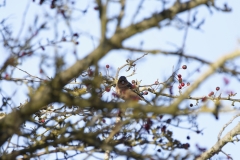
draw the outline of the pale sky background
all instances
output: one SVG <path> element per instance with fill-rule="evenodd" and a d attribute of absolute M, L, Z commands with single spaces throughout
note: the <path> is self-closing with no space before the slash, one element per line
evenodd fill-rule
<path fill-rule="evenodd" d="M 198 8 L 197 22 L 205 18 L 205 22 L 200 31 L 189 28 L 185 49 L 185 53 L 199 57 L 212 62 L 223 55 L 231 52 L 239 48 L 240 30 L 240 0 L 231 0 L 227 2 L 232 9 L 232 13 L 224 13 L 211 9 L 214 12 L 211 14 L 205 5 Z M 78 57 L 82 58 L 90 52 L 97 46 L 100 35 L 100 28 L 97 11 L 94 10 L 95 5 L 93 0 L 83 0 L 76 3 L 75 8 L 84 10 L 89 5 L 88 12 L 84 15 L 79 12 L 76 16 L 76 20 L 72 26 L 73 31 L 80 33 L 79 44 L 77 47 Z M 210 114 L 201 114 L 198 118 L 199 125 L 203 130 L 203 135 L 198 135 L 188 130 L 176 129 L 169 127 L 173 129 L 175 137 L 189 143 L 191 150 L 196 150 L 195 144 L 198 143 L 201 147 L 205 147 L 209 148 L 216 143 L 218 134 L 223 125 L 228 122 L 235 113 L 224 113 L 219 115 L 219 120 L 215 120 L 214 116 Z M 124 45 L 132 47 L 139 47 L 141 42 L 144 41 L 143 46 L 144 49 L 155 49 L 172 50 L 176 49 L 172 44 L 180 48 L 182 45 L 183 37 L 185 30 L 179 30 L 172 26 L 168 26 L 161 29 L 154 28 L 137 35 L 124 41 Z M 28 26 L 33 24 L 34 18 L 37 13 L 43 15 L 49 8 L 48 6 L 42 7 L 38 6 L 38 1 L 34 3 L 26 0 L 19 1 L 13 0 L 8 0 L 5 7 L 0 7 L 0 22 L 4 17 L 9 17 L 6 24 L 10 24 L 14 35 L 18 35 L 23 19 L 23 14 L 27 6 L 30 5 L 27 13 L 25 17 L 25 27 L 20 35 L 23 37 L 28 34 Z M 173 66 L 176 65 L 177 57 L 161 55 L 153 55 L 149 54 L 137 63 L 137 74 L 128 79 L 130 80 L 135 79 L 142 80 L 142 84 L 152 84 L 157 78 L 161 82 L 171 75 Z M 203 96 L 207 94 L 218 86 L 222 89 L 218 93 L 226 96 L 225 92 L 229 90 L 237 93 L 240 86 L 239 81 L 227 75 L 214 74 L 191 95 L 196 96 Z M 117 68 L 125 64 L 126 58 L 136 58 L 143 54 L 119 50 L 110 53 L 98 63 L 104 68 L 105 64 L 110 64 L 110 74 L 114 76 Z M 188 64 L 188 69 L 179 71 L 187 82 L 192 82 L 205 71 L 208 67 L 192 61 L 183 61 L 183 64 Z M 142 9 L 136 19 L 138 22 L 143 17 L 147 17 L 156 11 L 160 11 L 161 6 L 159 1 L 154 0 L 146 0 Z M 39 56 L 24 60 L 24 62 L 18 67 L 27 71 L 33 75 L 39 76 L 38 63 Z M 137 5 L 140 0 L 128 0 L 125 19 L 122 26 L 128 26 L 132 18 L 132 14 L 135 10 Z M 229 143 L 222 150 L 231 155 L 234 160 L 240 158 L 240 143 L 233 144 Z M 58 50 L 61 55 L 65 55 L 66 62 L 70 65 L 75 62 L 73 54 L 69 54 L 72 50 L 72 44 L 69 44 Z M 26 97 L 27 87 L 20 87 L 13 97 L 15 105 L 25 102 Z M 17 84 L 8 82 L 0 82 L 0 86 L 7 96 L 12 95 L 16 90 Z M 46 43 L 46 38 L 52 40 L 55 36 L 53 30 L 48 30 L 41 33 L 41 44 Z M 9 53 L 0 46 L 0 65 L 8 57 Z M 60 30 L 58 40 L 61 38 L 63 28 L 67 28 L 63 21 L 61 24 L 53 26 Z M 109 10 L 110 17 L 116 14 L 118 9 L 114 3 Z M 238 118 L 229 126 L 223 134 L 223 136 L 238 123 L 240 118 Z M 16 70 L 12 77 L 23 77 L 25 73 Z M 50 23 L 50 27 L 57 21 L 54 9 L 50 13 L 53 18 L 53 23 Z M 47 47 L 45 51 L 50 56 L 54 57 L 54 50 Z M 230 85 L 224 86 L 223 77 L 230 78 Z M 109 31 L 108 36 L 112 34 L 114 23 L 108 26 Z M 190 77 L 186 77 L 197 68 L 201 71 L 195 73 Z M 52 70 L 46 70 L 49 76 L 53 75 Z M 186 13 L 178 15 L 183 18 L 188 16 Z M 175 86 L 174 94 L 178 94 L 177 85 Z M 239 109 L 240 104 L 235 102 L 235 107 Z M 94 42 L 89 38 L 90 33 L 93 36 Z M 232 102 L 225 102 L 225 104 L 230 106 Z M 216 4 L 222 4 L 223 1 L 219 0 Z M 190 135 L 190 140 L 185 139 L 187 135 Z M 43 17 L 39 17 L 39 22 L 43 21 Z M 129 75 L 123 71 L 120 75 Z M 197 10 L 195 9 L 190 12 L 191 15 Z M 189 101 L 182 105 L 187 105 L 191 102 Z M 240 64 L 239 58 L 235 63 Z M 104 98 L 109 98 L 107 93 Z M 238 93 L 235 98 L 240 98 Z M 154 148 L 150 151 L 157 152 Z M 218 156 L 224 156 L 221 152 Z M 172 24 L 178 25 L 176 21 Z M 63 20 L 58 17 L 58 21 Z M 66 29 L 66 34 L 70 33 Z M 180 153 L 185 151 L 179 150 Z M 193 105 L 196 102 L 192 101 Z M 117 159 L 124 159 L 120 157 Z"/>

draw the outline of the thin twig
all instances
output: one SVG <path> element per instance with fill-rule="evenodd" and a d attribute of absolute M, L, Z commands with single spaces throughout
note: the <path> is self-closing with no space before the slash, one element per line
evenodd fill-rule
<path fill-rule="evenodd" d="M 21 71 L 29 75 L 30 77 L 38 79 L 42 81 L 46 80 L 41 78 L 40 78 L 36 76 L 31 75 L 31 74 L 26 71 L 19 68 L 15 66 L 15 68 L 19 69 Z"/>
<path fill-rule="evenodd" d="M 115 78 L 117 81 L 119 74 L 120 70 L 129 65 L 128 71 L 129 69 L 130 71 L 130 69 L 134 64 L 134 63 L 142 58 L 148 54 L 149 53 L 146 53 L 144 54 L 140 57 L 136 58 L 138 59 L 132 60 L 127 60 L 127 62 L 129 63 L 125 64 L 119 68 L 117 70 Z"/>
<path fill-rule="evenodd" d="M 240 113 L 238 114 L 233 117 L 232 118 L 228 123 L 226 123 L 220 131 L 218 135 L 218 142 L 220 140 L 222 133 L 227 126 L 233 122 L 233 120 L 240 116 Z"/>

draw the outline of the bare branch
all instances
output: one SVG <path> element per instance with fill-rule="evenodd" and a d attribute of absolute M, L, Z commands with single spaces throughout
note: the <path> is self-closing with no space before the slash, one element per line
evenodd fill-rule
<path fill-rule="evenodd" d="M 222 133 L 227 126 L 233 122 L 233 120 L 240 116 L 240 114 L 238 114 L 233 117 L 232 118 L 229 122 L 225 124 L 219 133 L 218 137 L 218 141 L 220 141 L 220 140 Z"/>
<path fill-rule="evenodd" d="M 179 105 L 185 98 L 189 97 L 189 96 L 192 92 L 193 91 L 205 80 L 210 76 L 221 66 L 223 66 L 226 61 L 230 60 L 239 56 L 240 56 L 240 51 L 235 51 L 231 53 L 219 58 L 216 62 L 212 63 L 207 71 L 201 75 L 199 77 L 191 86 L 191 87 L 188 88 L 179 98 L 174 101 L 169 109 L 174 110 L 176 110 Z"/>
<path fill-rule="evenodd" d="M 230 142 L 235 142 L 234 137 L 240 134 L 240 123 L 238 123 L 234 128 L 225 135 L 222 139 L 218 140 L 218 142 L 212 147 L 208 150 L 202 154 L 201 154 L 199 158 L 196 159 L 198 160 L 205 160 L 211 158 L 213 155 L 218 154 L 225 145 Z"/>

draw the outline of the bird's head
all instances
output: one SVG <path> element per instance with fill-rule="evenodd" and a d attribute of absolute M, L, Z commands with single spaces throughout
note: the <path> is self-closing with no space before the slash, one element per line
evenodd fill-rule
<path fill-rule="evenodd" d="M 131 88 L 132 87 L 131 83 L 129 83 L 125 76 L 122 76 L 119 78 L 117 83 L 118 87 L 122 88 L 123 87 Z"/>

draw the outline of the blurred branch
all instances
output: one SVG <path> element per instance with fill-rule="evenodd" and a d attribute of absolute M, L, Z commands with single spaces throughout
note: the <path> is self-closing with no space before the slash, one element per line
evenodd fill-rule
<path fill-rule="evenodd" d="M 183 3 L 176 3 L 171 7 L 159 13 L 154 14 L 149 18 L 147 18 L 135 24 L 131 24 L 131 25 L 125 28 L 118 29 L 118 32 L 115 33 L 110 40 L 110 41 L 114 46 L 118 47 L 122 47 L 122 46 L 121 42 L 126 39 L 136 34 L 144 31 L 153 27 L 159 26 L 158 25 L 160 21 L 167 19 L 171 19 L 179 13 L 189 10 L 196 7 L 200 5 L 209 3 L 209 0 L 193 0 L 195 1 L 190 1 Z"/>
<path fill-rule="evenodd" d="M 98 5 L 99 9 L 99 12 L 100 16 L 99 14 L 101 21 L 101 39 L 100 41 L 102 42 L 106 40 L 107 23 L 108 21 L 107 13 L 107 9 L 109 1 L 110 0 L 107 0 L 105 6 L 102 2 L 102 0 L 97 0 Z"/>
<path fill-rule="evenodd" d="M 3 130 L 0 131 L 0 145 L 3 145 L 8 138 L 9 137 L 11 137 L 14 133 L 18 132 L 19 128 L 26 120 L 30 119 L 31 115 L 35 113 L 39 110 L 44 106 L 53 102 L 55 102 L 57 97 L 59 97 L 59 91 L 61 91 L 63 86 L 64 86 L 73 78 L 78 76 L 82 72 L 86 69 L 87 66 L 90 66 L 95 63 L 112 48 L 110 46 L 106 47 L 103 47 L 103 44 L 100 44 L 94 51 L 87 56 L 81 60 L 77 61 L 74 65 L 66 70 L 59 73 L 56 77 L 45 84 L 43 84 L 38 88 L 36 92 L 31 98 L 29 102 L 25 107 L 20 110 L 14 111 L 7 115 L 2 119 L 0 121 L 0 126 Z"/>
<path fill-rule="evenodd" d="M 148 54 L 149 53 L 146 53 L 141 56 L 135 59 L 136 60 L 131 60 L 127 59 L 126 61 L 127 63 L 120 67 L 118 69 L 116 73 L 115 80 L 117 81 L 119 76 L 119 72 L 125 67 L 128 66 L 128 69 L 125 71 L 129 71 L 131 68 L 135 67 L 136 64 L 134 63 L 139 60 Z"/>
<path fill-rule="evenodd" d="M 185 57 L 187 59 L 192 59 L 200 62 L 204 64 L 210 65 L 212 63 L 208 61 L 198 57 L 189 55 L 182 53 L 182 49 L 181 51 L 175 51 L 177 52 L 172 51 L 156 50 L 158 49 L 154 50 L 145 50 L 136 48 L 124 47 L 123 48 L 123 49 L 131 51 L 142 52 L 146 53 L 155 54 L 159 53 L 167 55 L 172 55 L 181 57 Z M 222 69 L 222 71 L 223 71 L 227 73 L 231 73 L 233 75 L 240 75 L 240 72 L 233 69 L 230 69 L 223 65 L 223 66 L 218 67 Z"/>
<path fill-rule="evenodd" d="M 184 99 L 194 100 L 198 101 L 199 100 L 203 100 L 204 98 L 204 102 L 206 100 L 224 100 L 234 102 L 240 102 L 240 99 L 235 99 L 228 97 L 209 97 L 211 96 L 206 97 L 208 96 L 196 97 L 189 96 Z M 180 97 L 182 95 L 173 95 L 169 94 L 161 93 L 160 94 L 156 93 L 157 96 L 163 96 L 171 98 L 175 98 L 176 99 Z"/>
<path fill-rule="evenodd" d="M 137 9 L 133 16 L 131 21 L 133 25 L 134 21 L 142 8 L 142 6 L 144 2 L 144 0 L 141 0 L 138 5 L 137 8 Z"/>
<path fill-rule="evenodd" d="M 37 80 L 22 78 L 14 78 L 10 77 L 4 78 L 6 77 L 0 77 L 0 80 L 12 81 L 17 82 L 43 82 L 43 80 Z"/>
<path fill-rule="evenodd" d="M 14 67 L 21 71 L 25 73 L 29 76 L 33 78 L 39 79 L 41 81 L 45 81 L 45 79 L 40 78 L 36 76 L 34 76 L 29 73 L 28 72 L 17 67 Z"/>
<path fill-rule="evenodd" d="M 112 50 L 116 49 L 137 50 L 137 49 L 122 47 L 122 43 L 130 37 L 154 27 L 158 27 L 160 22 L 167 19 L 173 19 L 177 14 L 194 8 L 203 4 L 213 5 L 213 1 L 205 0 L 195 0 L 182 3 L 178 0 L 169 8 L 153 15 L 135 24 L 133 23 L 125 28 L 121 28 L 121 23 L 124 16 L 125 8 L 125 0 L 118 1 L 108 0 L 104 1 L 100 0 L 96 0 L 99 12 L 101 27 L 101 38 L 98 46 L 89 54 L 76 62 L 71 66 L 65 70 L 60 70 L 52 78 L 47 81 L 41 78 L 32 75 L 25 71 L 17 68 L 32 78 L 44 81 L 33 94 L 30 95 L 30 100 L 8 114 L 2 114 L 0 121 L 0 145 L 8 144 L 3 154 L 2 159 L 16 159 L 16 157 L 22 155 L 24 159 L 29 159 L 33 156 L 37 157 L 45 154 L 63 152 L 66 159 L 67 150 L 71 150 L 82 151 L 82 148 L 93 147 L 92 151 L 86 152 L 90 156 L 94 150 L 101 152 L 105 151 L 113 152 L 118 155 L 124 155 L 128 158 L 143 159 L 149 158 L 153 155 L 135 153 L 135 151 L 123 151 L 117 149 L 118 145 L 125 145 L 131 147 L 148 144 L 159 146 L 163 149 L 168 150 L 179 148 L 188 149 L 189 145 L 180 143 L 179 141 L 172 138 L 173 132 L 166 129 L 166 125 L 161 125 L 171 123 L 171 119 L 166 121 L 160 121 L 157 119 L 158 115 L 166 114 L 171 115 L 190 115 L 196 113 L 195 110 L 189 108 L 179 109 L 178 106 L 184 99 L 191 99 L 198 100 L 197 97 L 189 97 L 190 93 L 196 89 L 200 84 L 204 80 L 212 74 L 219 68 L 223 68 L 226 61 L 240 55 L 239 50 L 222 58 L 212 64 L 197 57 L 185 55 L 181 52 L 167 52 L 164 54 L 172 54 L 182 57 L 194 59 L 206 64 L 210 65 L 210 69 L 205 73 L 192 85 L 187 89 L 185 93 L 179 96 L 168 95 L 161 92 L 154 94 L 168 97 L 176 99 L 171 106 L 148 106 L 132 102 L 118 103 L 116 99 L 108 102 L 101 100 L 97 93 L 104 93 L 103 88 L 111 85 L 114 78 L 107 76 L 98 75 L 98 65 L 99 61 Z M 31 33 L 29 37 L 26 37 L 22 45 L 9 34 L 7 39 L 4 33 L 9 31 L 5 27 L 2 33 L 4 44 L 14 54 L 19 54 L 15 57 L 11 57 L 5 61 L 1 69 L 1 73 L 5 71 L 8 66 L 17 66 L 18 59 L 32 55 L 36 50 L 40 49 L 45 50 L 45 46 L 52 46 L 57 48 L 56 44 L 60 42 L 67 42 L 66 36 L 63 36 L 61 41 L 57 41 L 41 45 L 34 50 L 31 44 L 40 31 L 47 28 L 48 20 Z M 108 7 L 109 2 L 120 2 L 121 8 L 118 18 L 116 32 L 109 40 L 106 36 L 108 33 L 107 27 L 110 21 L 107 16 Z M 63 16 L 71 33 L 71 27 L 70 23 L 72 12 L 67 5 L 59 1 L 51 0 L 51 9 L 57 7 L 62 8 L 55 14 Z M 127 66 L 127 71 L 135 67 L 135 62 L 149 53 L 159 52 L 164 53 L 163 51 L 153 50 L 145 52 L 141 57 L 134 60 L 127 60 L 127 64 L 120 67 L 117 71 L 115 80 L 117 80 L 120 70 Z M 72 90 L 64 87 L 70 81 L 80 76 L 84 77 L 83 82 L 84 88 L 80 87 L 76 87 Z M 122 121 L 115 124 L 102 124 L 102 118 L 119 118 L 122 110 L 126 111 Z M 167 142 L 157 144 L 156 140 L 148 140 L 139 132 L 145 132 L 158 138 L 164 137 Z M 26 146 L 21 145 L 20 141 L 10 143 L 11 139 L 15 135 L 20 139 L 25 139 L 29 140 Z M 66 122 L 68 117 L 76 115 L 82 117 L 76 123 Z M 26 122 L 34 123 L 37 128 L 28 129 L 24 126 Z M 137 16 L 144 1 L 141 1 L 133 18 Z M 56 109 L 49 106 L 55 102 L 62 105 Z M 161 128 L 153 126 L 152 118 L 160 124 Z M 237 99 L 229 98 L 218 98 L 218 100 L 223 100 L 240 101 Z M 200 113 L 205 112 L 213 113 L 213 110 L 202 110 L 197 111 Z M 6 80 L 17 81 L 21 79 L 7 77 Z M 140 125 L 140 129 L 128 127 L 135 124 Z M 90 96 L 84 99 L 81 96 L 87 92 Z M 77 142 L 78 148 L 68 143 Z M 49 152 L 49 146 L 56 148 Z M 40 129 L 44 129 L 44 131 L 37 135 Z M 215 97 L 210 97 L 206 99 L 215 100 Z M 89 68 L 91 67 L 95 68 L 95 73 Z M 38 152 L 38 150 L 46 148 L 45 151 Z M 174 77 L 176 73 L 174 72 L 169 79 Z M 78 127 L 80 121 L 84 126 Z M 63 144 L 66 148 L 58 147 Z M 38 3 L 42 4 L 45 0 L 42 0 Z M 68 16 L 65 11 L 70 11 Z M 78 34 L 74 34 L 74 37 L 78 37 Z M 10 153 L 6 152 L 13 148 Z M 75 46 L 79 42 L 74 42 Z M 87 9 L 82 12 L 86 13 Z M 134 70 L 131 75 L 135 74 Z M 83 72 L 87 73 L 83 76 Z"/>
<path fill-rule="evenodd" d="M 185 98 L 189 97 L 190 94 L 205 80 L 215 72 L 219 67 L 223 66 L 226 61 L 230 60 L 239 56 L 240 56 L 240 51 L 238 50 L 231 53 L 221 57 L 215 62 L 210 65 L 208 70 L 197 78 L 195 82 L 187 89 L 186 90 L 179 98 L 175 99 L 175 100 L 169 108 L 169 110 L 177 110 L 177 109 L 179 105 Z"/>
<path fill-rule="evenodd" d="M 232 123 L 233 120 L 240 116 L 240 114 L 238 114 L 233 117 L 232 118 L 228 123 L 224 125 L 222 129 L 219 133 L 218 137 L 218 141 L 220 141 L 220 140 L 222 133 L 227 126 Z"/>
<path fill-rule="evenodd" d="M 235 140 L 234 137 L 240 134 L 240 123 L 238 123 L 234 128 L 225 135 L 222 139 L 218 140 L 218 142 L 212 147 L 208 150 L 202 154 L 201 154 L 199 158 L 196 159 L 199 160 L 205 160 L 210 158 L 216 154 L 218 154 L 225 145 L 230 142 L 239 141 L 237 137 L 236 138 Z"/>
<path fill-rule="evenodd" d="M 122 0 L 120 1 L 121 3 L 121 9 L 117 19 L 117 25 L 116 32 L 119 28 L 120 29 L 121 26 L 120 26 L 122 22 L 122 19 L 124 15 L 125 7 L 126 0 Z"/>

